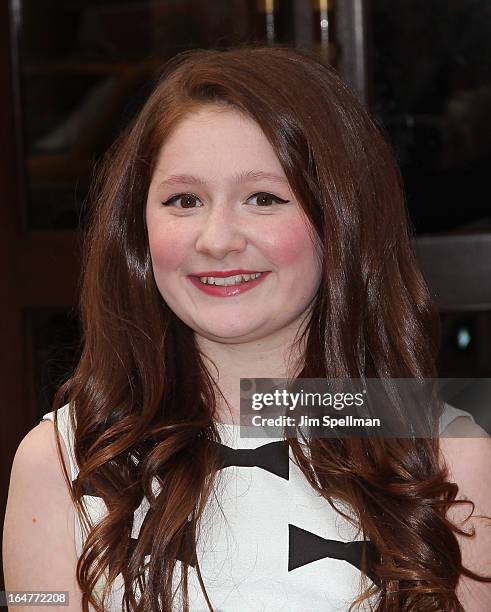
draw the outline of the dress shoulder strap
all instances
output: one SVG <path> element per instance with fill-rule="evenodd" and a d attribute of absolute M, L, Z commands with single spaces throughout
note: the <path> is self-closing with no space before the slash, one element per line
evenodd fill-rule
<path fill-rule="evenodd" d="M 70 422 L 70 405 L 67 404 L 57 410 L 57 419 L 58 431 L 66 447 L 70 464 L 71 481 L 75 480 L 78 474 L 78 468 L 73 449 L 74 447 L 74 437 Z M 54 424 L 54 411 L 42 415 L 43 416 L 41 420 L 51 420 Z"/>
<path fill-rule="evenodd" d="M 467 417 L 471 419 L 474 424 L 475 420 L 471 413 L 461 409 L 455 407 L 445 402 L 443 411 L 439 421 L 439 433 L 441 434 L 451 422 L 460 417 Z"/>

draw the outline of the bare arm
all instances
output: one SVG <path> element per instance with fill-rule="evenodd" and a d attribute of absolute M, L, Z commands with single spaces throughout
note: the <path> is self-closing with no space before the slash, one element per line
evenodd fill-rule
<path fill-rule="evenodd" d="M 467 531 L 474 527 L 476 537 L 470 538 L 456 534 L 461 548 L 463 566 L 482 575 L 491 576 L 491 519 L 478 518 L 478 515 L 491 517 L 491 440 L 481 428 L 465 417 L 460 417 L 450 424 L 446 431 L 452 433 L 457 432 L 464 437 L 440 438 L 441 455 L 450 471 L 449 480 L 456 483 L 460 488 L 456 499 L 470 499 L 476 504 L 472 517 L 466 520 L 472 510 L 472 506 L 468 504 L 452 507 L 446 516 L 459 527 Z M 491 583 L 478 582 L 461 575 L 457 590 L 457 594 L 466 612 L 480 612 L 491 609 Z"/>
<path fill-rule="evenodd" d="M 74 509 L 63 474 L 56 448 L 54 425 L 51 421 L 43 421 L 30 431 L 24 438 L 17 449 L 12 466 L 4 526 L 3 549 L 5 588 L 9 591 L 69 591 L 69 606 L 29 607 L 34 611 L 57 610 L 68 612 L 81 611 L 81 593 L 76 581 L 76 569 L 77 559 L 74 534 Z M 62 440 L 62 447 L 66 465 L 69 465 L 65 446 Z"/>

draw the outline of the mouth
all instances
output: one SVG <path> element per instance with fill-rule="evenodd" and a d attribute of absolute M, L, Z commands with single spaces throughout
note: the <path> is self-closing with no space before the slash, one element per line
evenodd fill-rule
<path fill-rule="evenodd" d="M 226 275 L 204 275 L 190 275 L 189 278 L 194 285 L 202 291 L 210 295 L 221 297 L 231 297 L 252 289 L 260 284 L 266 278 L 270 271 L 249 271 L 240 274 Z"/>
<path fill-rule="evenodd" d="M 264 272 L 250 272 L 252 273 L 231 274 L 223 275 L 201 274 L 192 276 L 199 279 L 201 283 L 209 285 L 224 286 L 229 286 L 238 285 L 244 282 L 249 282 L 255 280 L 261 276 Z"/>

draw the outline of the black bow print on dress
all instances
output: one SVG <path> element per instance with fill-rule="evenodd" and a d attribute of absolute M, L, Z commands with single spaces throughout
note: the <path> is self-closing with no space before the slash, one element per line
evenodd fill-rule
<path fill-rule="evenodd" d="M 197 564 L 197 560 L 195 551 L 193 551 L 193 540 L 194 536 L 192 523 L 188 520 L 184 527 L 179 547 L 174 555 L 165 555 L 169 558 L 173 558 L 179 561 L 184 562 L 195 568 Z M 126 559 L 129 560 L 133 554 L 135 549 L 138 544 L 139 540 L 138 538 L 130 537 L 128 547 L 126 554 Z M 145 556 L 151 556 L 152 539 L 147 544 L 144 551 Z M 149 510 L 145 516 L 140 528 L 142 532 L 146 522 L 148 522 L 151 510 Z M 112 567 L 112 563 L 110 561 L 110 568 Z"/>
<path fill-rule="evenodd" d="M 174 557 L 176 559 L 182 562 L 186 562 L 194 568 L 197 561 L 195 553 L 193 553 L 193 547 L 192 543 L 193 539 L 192 527 L 190 522 L 188 522 L 185 527 L 180 547 Z M 129 559 L 138 543 L 138 538 L 131 537 L 129 543 L 127 554 L 127 558 Z M 151 551 L 148 545 L 145 551 L 145 555 L 150 555 Z M 141 528 L 143 528 L 142 524 Z"/>
<path fill-rule="evenodd" d="M 218 444 L 221 461 L 220 469 L 233 466 L 242 467 L 258 467 L 287 480 L 289 479 L 289 446 L 287 440 L 283 440 L 265 444 L 253 449 L 234 449 L 222 444 Z"/>
<path fill-rule="evenodd" d="M 376 558 L 376 550 L 373 544 L 368 540 L 345 542 L 323 538 L 315 534 L 289 523 L 289 547 L 288 572 L 326 557 L 346 561 L 364 573 L 377 585 L 378 580 L 373 569 L 374 562 Z M 363 567 L 363 551 L 365 547 L 366 567 Z"/>
<path fill-rule="evenodd" d="M 185 526 L 181 544 L 174 558 L 182 562 L 187 561 L 191 567 L 196 567 L 196 556 L 192 553 L 193 549 L 192 545 L 193 535 L 190 522 L 188 522 Z M 82 486 L 82 496 L 86 495 L 99 498 L 102 498 L 93 487 L 91 484 L 85 482 Z M 138 543 L 138 538 L 130 537 L 127 553 L 127 558 L 129 559 Z M 145 523 L 150 515 L 148 510 L 139 529 L 142 530 Z M 151 543 L 149 543 L 146 548 L 144 554 L 146 556 L 151 554 Z M 72 481 L 72 486 L 77 482 L 78 477 Z"/>
<path fill-rule="evenodd" d="M 265 470 L 286 480 L 289 480 L 289 446 L 287 440 L 283 440 L 265 444 L 253 449 L 235 449 L 219 443 L 214 443 L 218 446 L 221 464 L 219 469 L 235 466 L 236 467 L 258 467 Z M 95 497 L 100 497 L 90 484 L 84 483 L 82 489 L 82 495 L 87 495 Z M 74 484 L 78 479 L 78 477 L 71 483 Z"/>

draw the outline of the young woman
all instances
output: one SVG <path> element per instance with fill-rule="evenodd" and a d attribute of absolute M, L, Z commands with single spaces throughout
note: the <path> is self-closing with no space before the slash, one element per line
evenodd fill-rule
<path fill-rule="evenodd" d="M 190 51 L 171 59 L 141 113 L 109 152 L 102 170 L 86 244 L 81 310 L 84 335 L 83 354 L 73 377 L 58 391 L 53 410 L 21 443 L 14 462 L 4 535 L 7 589 L 69 589 L 72 609 L 254 612 L 259 611 L 436 610 L 491 610 L 491 582 L 472 573 L 491 575 L 489 522 L 477 515 L 491 515 L 490 486 L 485 485 L 491 465 L 491 445 L 484 431 L 456 410 L 448 408 L 439 425 L 448 433 L 459 429 L 461 438 L 405 439 L 365 439 L 253 440 L 239 437 L 239 378 L 434 378 L 439 337 L 438 316 L 412 254 L 399 173 L 391 151 L 367 113 L 332 70 L 307 53 L 286 48 L 245 47 L 220 51 Z M 64 469 L 65 482 L 55 450 L 53 430 Z"/>

